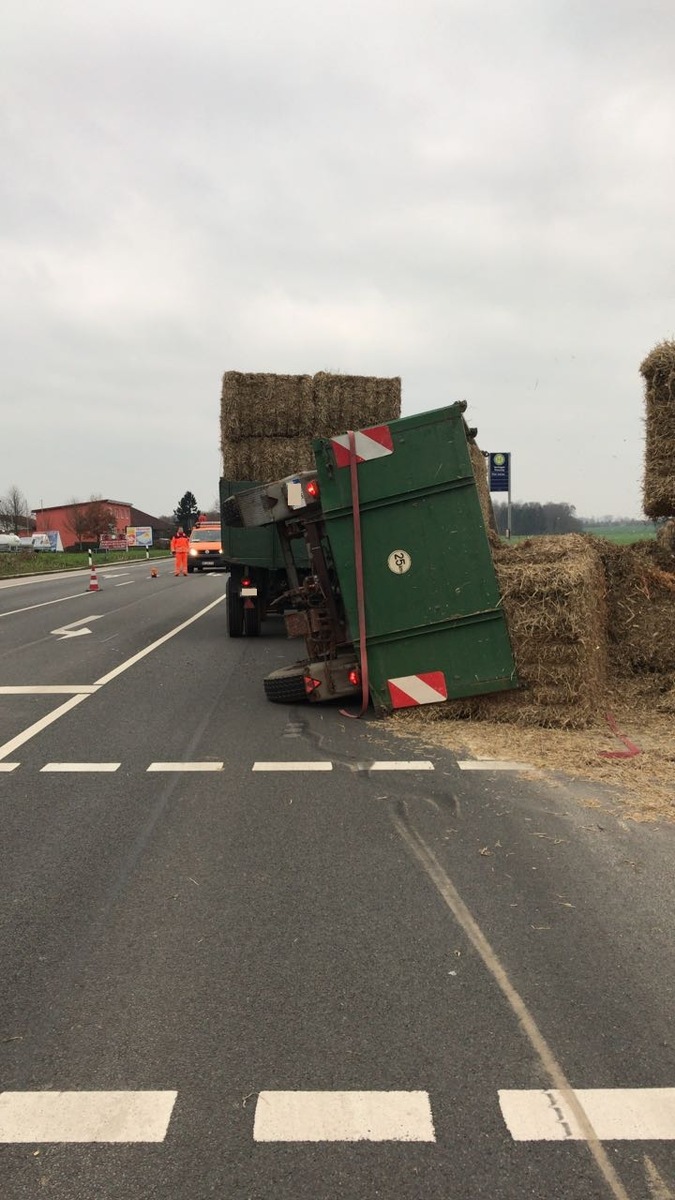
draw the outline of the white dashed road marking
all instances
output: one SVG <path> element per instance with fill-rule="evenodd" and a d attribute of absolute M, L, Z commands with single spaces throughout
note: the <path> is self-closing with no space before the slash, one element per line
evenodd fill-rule
<path fill-rule="evenodd" d="M 97 685 L 23 685 L 19 686 L 0 686 L 0 694 L 5 695 L 81 695 L 92 694 L 99 690 Z"/>
<path fill-rule="evenodd" d="M 487 760 L 458 760 L 457 764 L 461 770 L 470 771 L 534 771 L 538 769 L 529 764 L 520 762 L 505 760 Z"/>
<path fill-rule="evenodd" d="M 600 1141 L 617 1140 L 675 1140 L 675 1088 L 637 1089 L 574 1089 L 573 1094 L 582 1108 Z M 585 1135 L 569 1102 L 569 1093 L 555 1090 L 500 1090 L 499 1101 L 504 1119 L 514 1141 L 585 1140 Z"/>
<path fill-rule="evenodd" d="M 254 1140 L 261 1142 L 321 1142 L 396 1141 L 432 1142 L 436 1141 L 428 1094 L 423 1091 L 263 1091 L 259 1095 L 256 1107 L 254 1125 Z"/>
<path fill-rule="evenodd" d="M 429 761 L 422 760 L 418 761 L 379 761 L 356 763 L 356 769 L 362 771 L 415 771 L 419 770 L 424 771 L 434 770 L 434 764 Z"/>
<path fill-rule="evenodd" d="M 254 762 L 252 769 L 254 772 L 297 771 L 331 771 L 334 764 L 330 761 L 300 761 L 298 762 Z"/>
<path fill-rule="evenodd" d="M 215 772 L 222 771 L 224 766 L 224 762 L 208 761 L 196 761 L 194 762 L 153 762 L 147 768 L 147 772 Z"/>
<path fill-rule="evenodd" d="M 0 762 L 0 772 L 8 773 L 16 769 L 20 765 L 18 762 L 12 763 L 4 762 Z"/>
<path fill-rule="evenodd" d="M 41 772 L 113 772 L 118 770 L 122 763 L 118 762 L 50 762 L 41 768 Z"/>
<path fill-rule="evenodd" d="M 73 1142 L 162 1142 L 165 1137 L 177 1095 L 176 1091 L 125 1091 L 75 1092 L 0 1092 L 0 1143 Z"/>

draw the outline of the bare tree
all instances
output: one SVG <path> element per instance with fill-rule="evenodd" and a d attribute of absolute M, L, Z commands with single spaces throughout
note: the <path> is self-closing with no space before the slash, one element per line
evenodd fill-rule
<path fill-rule="evenodd" d="M 89 515 L 87 509 L 87 504 L 74 499 L 70 501 L 69 510 L 66 519 L 66 526 L 74 536 L 80 551 L 84 540 L 88 540 L 89 531 Z"/>
<path fill-rule="evenodd" d="M 12 532 L 16 534 L 25 533 L 30 530 L 30 511 L 26 497 L 16 485 L 12 485 L 0 500 L 0 527 L 6 532 Z"/>
<path fill-rule="evenodd" d="M 87 505 L 88 515 L 88 530 L 94 540 L 113 535 L 117 532 L 116 526 L 117 524 L 115 515 L 101 496 L 92 495 Z"/>

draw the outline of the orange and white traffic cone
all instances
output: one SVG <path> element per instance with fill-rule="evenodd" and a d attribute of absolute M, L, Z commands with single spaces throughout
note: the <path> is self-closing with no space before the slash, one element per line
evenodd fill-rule
<path fill-rule="evenodd" d="M 90 572 L 89 592 L 97 592 L 100 590 L 95 565 L 92 564 Z"/>

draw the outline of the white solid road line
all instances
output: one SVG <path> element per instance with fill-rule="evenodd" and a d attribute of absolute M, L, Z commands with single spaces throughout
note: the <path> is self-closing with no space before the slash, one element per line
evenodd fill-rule
<path fill-rule="evenodd" d="M 287 761 L 273 762 L 264 762 L 254 762 L 252 769 L 255 772 L 264 772 L 321 771 L 331 771 L 334 764 L 330 761 L 301 761 L 291 762 Z"/>
<path fill-rule="evenodd" d="M 48 772 L 113 772 L 118 770 L 121 765 L 119 762 L 51 762 L 41 768 L 41 773 Z"/>
<path fill-rule="evenodd" d="M 434 770 L 434 764 L 427 760 L 421 760 L 419 761 L 380 761 L 357 763 L 356 769 L 362 771 L 412 771 L 421 770 L 425 771 Z"/>
<path fill-rule="evenodd" d="M 0 686 L 0 695 L 65 695 L 94 694 L 98 689 L 98 685 L 22 685 L 20 686 Z"/>
<path fill-rule="evenodd" d="M 35 1092 L 0 1092 L 0 1143 L 77 1142 L 164 1142 L 177 1095 L 176 1091 L 73 1091 L 69 1092 L 41 1091 Z"/>
<path fill-rule="evenodd" d="M 396 1141 L 432 1142 L 436 1141 L 428 1094 L 423 1091 L 263 1091 L 258 1095 L 254 1123 L 254 1140 L 260 1142 L 313 1142 Z"/>
<path fill-rule="evenodd" d="M 42 607 L 48 606 L 83 596 L 89 595 L 88 589 L 87 591 L 73 594 L 73 595 L 35 604 L 18 609 L 0 613 L 0 618 L 23 613 Z"/>
<path fill-rule="evenodd" d="M 165 643 L 199 619 L 214 607 L 224 601 L 225 596 L 221 596 L 200 610 L 194 615 L 182 623 L 106 674 L 94 682 L 101 687 L 116 678 L 146 656 Z"/>
<path fill-rule="evenodd" d="M 618 1140 L 675 1140 L 675 1088 L 636 1089 L 574 1089 L 572 1094 L 583 1109 L 596 1135 L 601 1141 Z M 500 1090 L 499 1103 L 506 1125 L 515 1141 L 585 1140 L 586 1136 L 570 1104 L 570 1092 L 555 1090 Z"/>
<path fill-rule="evenodd" d="M 196 761 L 194 762 L 153 762 L 147 768 L 147 772 L 215 772 L 222 771 L 224 767 L 224 762 L 208 761 Z"/>
<path fill-rule="evenodd" d="M 0 746 L 0 760 L 7 758 L 13 751 L 39 733 L 79 704 L 84 700 L 88 698 L 88 694 L 79 694 L 72 697 L 51 713 L 37 721 L 12 739 Z"/>
<path fill-rule="evenodd" d="M 525 763 L 507 760 L 487 760 L 458 760 L 457 764 L 461 770 L 470 771 L 536 771 L 539 769 L 529 764 Z"/>

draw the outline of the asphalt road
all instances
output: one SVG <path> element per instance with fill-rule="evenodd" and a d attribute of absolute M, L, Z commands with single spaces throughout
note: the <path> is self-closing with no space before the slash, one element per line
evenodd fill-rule
<path fill-rule="evenodd" d="M 675 1197 L 674 828 L 632 824 L 590 807 L 562 780 L 495 771 L 464 772 L 453 755 L 393 736 L 380 721 L 348 721 L 337 708 L 270 705 L 262 695 L 263 674 L 294 659 L 294 648 L 272 622 L 262 639 L 229 641 L 225 632 L 225 577 L 215 573 L 175 579 L 168 561 L 153 580 L 146 564 L 100 571 L 98 594 L 84 575 L 0 586 L 0 892 L 0 1195 L 2 1199 L 163 1200 L 332 1200 L 336 1198 L 543 1200 L 671 1200 Z"/>

